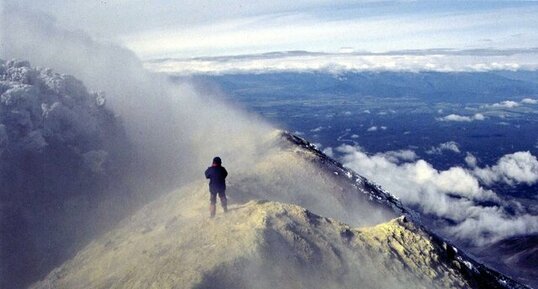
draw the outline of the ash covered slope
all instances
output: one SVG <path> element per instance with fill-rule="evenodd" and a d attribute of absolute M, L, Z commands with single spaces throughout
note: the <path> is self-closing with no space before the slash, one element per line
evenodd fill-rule
<path fill-rule="evenodd" d="M 316 198 L 300 191 L 277 193 L 279 189 L 289 189 L 287 182 L 289 178 L 304 177 L 297 168 L 303 169 L 305 174 L 319 174 L 311 181 L 320 180 L 313 187 L 326 189 L 325 203 L 309 203 L 317 212 L 324 211 L 331 212 L 329 203 L 334 193 L 336 202 L 351 202 L 350 192 L 333 179 L 350 180 L 358 184 L 353 175 L 339 173 L 337 163 L 321 163 L 315 151 L 286 141 L 280 144 L 286 148 L 270 153 L 261 159 L 252 169 L 255 173 L 231 176 L 228 192 L 237 205 L 232 205 L 228 215 L 219 214 L 215 220 L 207 219 L 207 185 L 201 181 L 192 183 L 149 204 L 121 223 L 113 230 L 94 241 L 70 260 L 49 274 L 44 280 L 34 284 L 31 288 L 175 288 L 420 288 L 526 288 L 513 281 L 474 262 L 409 219 L 400 218 L 374 226 L 353 229 L 337 220 L 321 217 L 299 206 L 269 201 L 246 201 L 251 199 L 264 197 L 299 203 L 308 203 L 305 197 Z M 388 207 L 381 191 L 376 192 L 380 196 L 370 195 L 374 188 L 366 189 L 363 184 L 356 187 L 357 192 L 381 206 Z M 351 214 L 344 205 L 339 212 L 331 215 L 354 220 L 358 215 Z M 393 207 L 398 207 L 398 202 L 392 199 Z"/>
<path fill-rule="evenodd" d="M 495 288 L 492 284 L 481 286 L 474 277 L 461 270 L 465 264 L 450 259 L 445 250 L 432 241 L 430 236 L 419 227 L 401 218 L 373 227 L 352 230 L 346 225 L 335 220 L 318 216 L 299 206 L 267 201 L 252 201 L 245 204 L 232 206 L 229 213 L 212 220 L 206 217 L 205 184 L 197 183 L 183 189 L 192 195 L 185 199 L 185 192 L 174 192 L 147 206 L 121 224 L 118 229 L 112 231 L 90 244 L 74 258 L 52 272 L 45 280 L 33 285 L 32 289 L 51 288 L 273 288 Z"/>

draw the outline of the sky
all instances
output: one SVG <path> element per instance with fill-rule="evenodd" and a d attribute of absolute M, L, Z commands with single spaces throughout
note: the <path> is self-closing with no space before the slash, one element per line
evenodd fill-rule
<path fill-rule="evenodd" d="M 297 50 L 332 53 L 347 52 L 383 52 L 404 50 L 445 48 L 461 50 L 472 49 L 525 49 L 538 47 L 538 1 L 333 1 L 318 0 L 310 1 L 285 1 L 281 0 L 265 1 L 253 1 L 231 0 L 226 1 L 116 0 L 38 0 L 4 0 L 11 5 L 24 6 L 43 11 L 56 19 L 58 25 L 73 30 L 83 30 L 95 39 L 121 44 L 132 50 L 143 60 L 162 58 L 187 58 L 209 56 L 235 55 Z"/>

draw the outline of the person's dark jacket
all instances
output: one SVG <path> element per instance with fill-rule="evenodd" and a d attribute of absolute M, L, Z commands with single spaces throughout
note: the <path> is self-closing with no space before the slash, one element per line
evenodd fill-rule
<path fill-rule="evenodd" d="M 226 190 L 226 186 L 225 179 L 226 178 L 228 174 L 225 168 L 221 166 L 215 165 L 210 167 L 205 171 L 205 175 L 207 179 L 210 179 L 209 186 L 211 194 L 212 193 L 224 192 Z"/>

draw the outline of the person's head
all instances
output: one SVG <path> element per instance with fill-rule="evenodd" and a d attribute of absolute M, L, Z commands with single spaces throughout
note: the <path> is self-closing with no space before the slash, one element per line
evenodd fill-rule
<path fill-rule="evenodd" d="M 221 158 L 217 156 L 217 158 L 216 156 L 213 160 L 213 165 L 218 165 L 219 167 L 222 163 L 222 162 Z"/>

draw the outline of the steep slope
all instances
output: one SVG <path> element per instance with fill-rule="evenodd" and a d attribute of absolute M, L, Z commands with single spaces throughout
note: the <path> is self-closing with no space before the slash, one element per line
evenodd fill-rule
<path fill-rule="evenodd" d="M 339 183 L 345 192 L 342 201 L 346 204 L 352 204 L 351 209 L 357 202 L 353 203 L 350 199 L 359 199 L 361 203 L 369 202 L 378 208 L 391 208 L 396 213 L 406 215 L 416 223 L 421 224 L 426 224 L 428 234 L 436 238 L 440 244 L 446 241 L 434 233 L 436 229 L 427 218 L 405 207 L 400 201 L 377 185 L 365 178 L 344 167 L 318 150 L 306 140 L 285 132 L 281 135 L 290 142 L 302 148 L 305 154 L 311 155 L 308 159 L 319 165 L 320 170 L 334 173 L 333 182 Z M 474 256 L 468 259 L 496 278 L 498 278 L 497 273 L 488 269 L 483 264 L 505 274 L 515 277 L 518 281 L 536 288 L 536 273 L 535 267 L 536 247 L 533 236 L 519 236 L 482 248 L 472 247 L 465 250 Z"/>
<path fill-rule="evenodd" d="M 232 206 L 228 214 L 220 214 L 214 219 L 207 219 L 205 183 L 196 183 L 179 191 L 173 192 L 146 206 L 130 218 L 123 221 L 117 228 L 91 243 L 72 259 L 51 273 L 43 280 L 33 285 L 33 289 L 60 288 L 507 288 L 494 279 L 483 280 L 478 270 L 456 256 L 455 252 L 444 248 L 426 232 L 403 217 L 374 227 L 354 229 L 333 219 L 321 217 L 299 206 L 267 201 L 254 201 Z"/>

